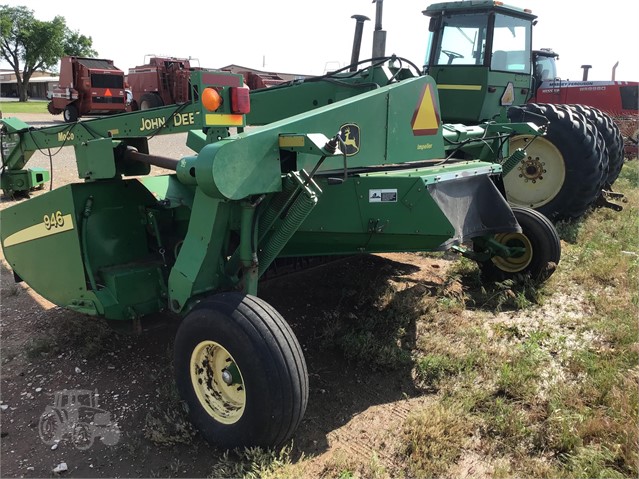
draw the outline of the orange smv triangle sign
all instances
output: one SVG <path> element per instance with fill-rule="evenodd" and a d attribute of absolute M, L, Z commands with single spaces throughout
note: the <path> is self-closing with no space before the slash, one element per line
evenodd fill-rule
<path fill-rule="evenodd" d="M 431 84 L 427 84 L 424 89 L 413 116 L 411 125 L 415 136 L 434 135 L 438 132 L 440 118 L 435 103 Z"/>
<path fill-rule="evenodd" d="M 105 96 L 107 97 L 111 97 L 112 95 L 111 90 L 107 88 L 105 92 Z"/>

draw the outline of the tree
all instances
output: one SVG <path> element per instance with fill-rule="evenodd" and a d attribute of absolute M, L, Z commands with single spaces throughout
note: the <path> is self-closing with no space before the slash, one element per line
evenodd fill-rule
<path fill-rule="evenodd" d="M 20 102 L 27 101 L 29 82 L 33 73 L 38 70 L 43 70 L 56 66 L 60 58 L 67 55 L 82 56 L 98 56 L 92 48 L 92 39 L 68 28 L 64 17 L 57 16 L 51 21 L 41 21 L 35 18 L 33 11 L 23 6 L 11 7 L 3 4 L 0 8 L 0 54 L 9 64 L 13 69 L 16 75 Z"/>

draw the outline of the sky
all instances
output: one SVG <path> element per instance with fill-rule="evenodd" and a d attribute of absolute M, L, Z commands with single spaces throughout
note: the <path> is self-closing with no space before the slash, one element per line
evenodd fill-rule
<path fill-rule="evenodd" d="M 207 68 L 219 68 L 231 64 L 270 71 L 304 74 L 319 74 L 349 64 L 356 22 L 350 17 L 356 14 L 368 16 L 372 21 L 365 23 L 360 58 L 370 58 L 376 6 L 371 0 L 325 0 L 317 1 L 289 0 L 193 1 L 163 2 L 109 0 L 105 2 L 58 2 L 50 0 L 0 1 L 0 5 L 25 6 L 33 11 L 36 18 L 49 21 L 57 15 L 63 16 L 69 28 L 91 37 L 99 57 L 113 60 L 115 65 L 126 72 L 132 67 L 145 64 L 145 55 L 153 54 L 198 59 L 194 64 Z M 562 79 L 581 80 L 582 64 L 591 64 L 589 80 L 610 80 L 614 64 L 618 61 L 616 80 L 639 81 L 639 2 L 635 0 L 608 0 L 604 2 L 565 0 L 505 0 L 507 4 L 530 9 L 539 17 L 533 32 L 533 48 L 551 48 L 559 54 L 558 74 Z M 406 58 L 420 66 L 424 63 L 428 32 L 428 18 L 421 13 L 431 2 L 427 0 L 384 0 L 383 27 L 387 32 L 386 53 Z M 0 62 L 0 67 L 9 68 L 8 64 Z M 172 10 L 164 9 L 163 5 L 171 5 Z"/>

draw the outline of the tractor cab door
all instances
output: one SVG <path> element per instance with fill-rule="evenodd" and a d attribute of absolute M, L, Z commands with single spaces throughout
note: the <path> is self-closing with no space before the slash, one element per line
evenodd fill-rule
<path fill-rule="evenodd" d="M 562 82 L 557 73 L 556 60 L 559 56 L 551 50 L 547 49 L 538 50 L 533 52 L 534 64 L 533 74 L 534 80 L 532 102 L 543 103 L 552 103 L 556 104 L 563 103 L 567 103 L 566 92 L 566 87 L 562 88 Z"/>
<path fill-rule="evenodd" d="M 521 16 L 489 9 L 451 9 L 433 10 L 429 8 L 424 13 L 432 17 L 429 26 L 430 34 L 425 71 L 434 78 L 438 86 L 443 121 L 451 123 L 473 123 L 494 119 L 505 106 L 524 104 L 529 98 L 532 79 L 532 15 Z"/>

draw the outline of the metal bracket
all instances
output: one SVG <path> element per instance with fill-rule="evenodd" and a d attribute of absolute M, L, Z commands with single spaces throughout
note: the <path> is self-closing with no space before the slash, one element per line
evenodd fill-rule
<path fill-rule="evenodd" d="M 475 261 L 484 262 L 489 260 L 494 257 L 498 256 L 503 258 L 516 257 L 520 256 L 525 253 L 525 248 L 514 246 L 508 246 L 496 240 L 491 236 L 484 236 L 473 238 L 473 242 L 477 244 L 483 251 L 472 251 L 463 247 L 455 245 L 451 248 L 466 257 Z"/>
<path fill-rule="evenodd" d="M 343 155 L 342 151 L 338 147 L 331 151 L 325 148 L 329 140 L 324 134 L 318 133 L 310 133 L 306 134 L 279 134 L 279 147 L 282 149 L 299 153 L 313 154 L 319 156 L 338 156 Z"/>
<path fill-rule="evenodd" d="M 618 212 L 623 210 L 622 206 L 608 200 L 620 200 L 625 203 L 628 201 L 624 194 L 605 190 L 603 190 L 599 196 L 596 201 L 594 206 L 598 208 L 603 208 L 601 207 L 609 208 L 613 210 Z"/>
<path fill-rule="evenodd" d="M 379 219 L 369 219 L 368 226 L 368 232 L 372 234 L 375 233 L 382 233 L 385 227 L 388 225 L 389 221 L 382 222 L 381 223 Z"/>

